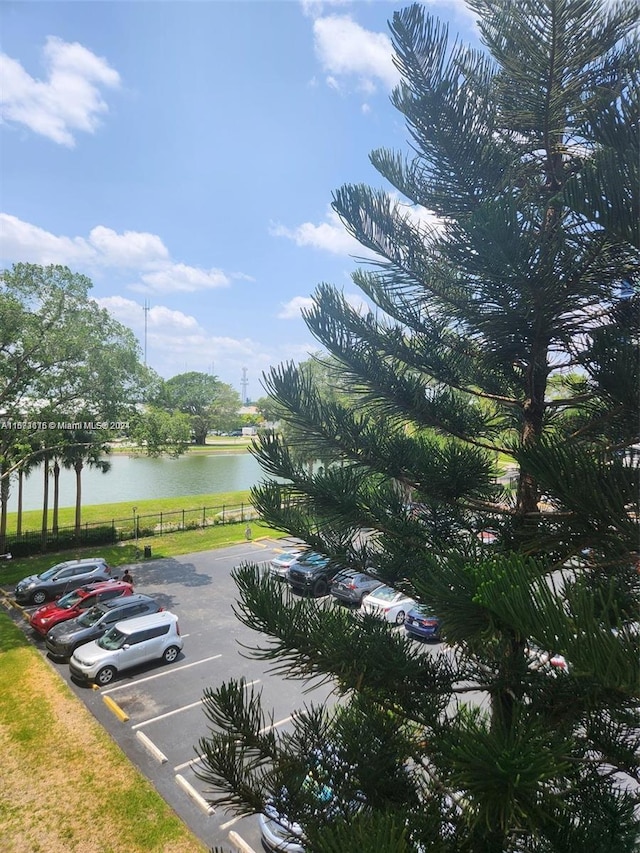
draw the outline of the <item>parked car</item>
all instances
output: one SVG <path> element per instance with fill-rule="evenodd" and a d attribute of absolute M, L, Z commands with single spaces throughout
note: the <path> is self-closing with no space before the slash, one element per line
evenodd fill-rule
<path fill-rule="evenodd" d="M 15 598 L 18 603 L 31 603 L 39 605 L 50 599 L 89 583 L 109 580 L 111 576 L 111 570 L 104 559 L 96 557 L 60 563 L 55 565 L 38 575 L 31 575 L 19 581 L 15 589 Z"/>
<path fill-rule="evenodd" d="M 367 573 L 352 569 L 345 569 L 338 572 L 333 578 L 330 591 L 333 596 L 340 601 L 347 604 L 353 604 L 361 606 L 364 596 L 383 585 L 382 581 L 373 577 Z"/>
<path fill-rule="evenodd" d="M 328 594 L 331 580 L 341 567 L 331 563 L 329 557 L 313 552 L 298 559 L 292 564 L 287 573 L 287 580 L 292 589 L 301 593 L 309 593 L 316 597 Z"/>
<path fill-rule="evenodd" d="M 305 853 L 303 830 L 298 823 L 289 821 L 286 817 L 280 815 L 271 801 L 265 805 L 264 812 L 258 816 L 258 820 L 262 843 L 264 848 L 271 853 Z"/>
<path fill-rule="evenodd" d="M 407 634 L 413 637 L 425 640 L 426 639 L 440 640 L 440 621 L 438 617 L 433 614 L 427 606 L 421 604 L 414 607 L 408 611 L 405 618 L 404 625 Z"/>
<path fill-rule="evenodd" d="M 134 592 L 131 584 L 126 582 L 112 579 L 112 580 L 89 584 L 72 591 L 54 601 L 44 605 L 34 612 L 30 619 L 30 624 L 34 630 L 43 636 L 53 627 L 61 622 L 75 618 L 98 603 L 122 596 L 129 596 Z"/>
<path fill-rule="evenodd" d="M 406 614 L 416 605 L 415 600 L 401 592 L 384 584 L 364 597 L 362 607 L 362 612 L 382 618 L 389 622 L 400 625 L 404 623 Z"/>
<path fill-rule="evenodd" d="M 542 650 L 534 644 L 530 644 L 524 649 L 528 659 L 528 666 L 531 670 L 538 671 L 542 671 L 550 673 L 561 672 L 567 673 L 569 670 L 569 666 L 565 657 L 560 654 Z"/>
<path fill-rule="evenodd" d="M 100 603 L 76 618 L 53 627 L 47 634 L 45 641 L 48 652 L 55 659 L 65 659 L 70 658 L 76 648 L 100 637 L 118 622 L 135 617 L 158 612 L 162 609 L 156 600 L 147 595 L 133 594 Z"/>
<path fill-rule="evenodd" d="M 305 548 L 296 548 L 291 550 L 287 550 L 270 561 L 269 566 L 269 573 L 273 576 L 285 580 L 289 569 L 293 563 L 305 554 Z"/>
<path fill-rule="evenodd" d="M 83 682 L 92 681 L 101 686 L 108 685 L 119 672 L 152 661 L 163 660 L 168 663 L 175 661 L 183 647 L 183 640 L 180 634 L 178 617 L 170 611 L 162 611 L 157 613 L 119 622 L 98 639 L 84 645 L 76 650 L 70 660 L 70 675 L 76 680 Z"/>
<path fill-rule="evenodd" d="M 324 815 L 326 822 L 330 823 L 337 813 L 344 813 L 345 803 L 338 803 L 334 790 L 335 778 L 342 780 L 349 773 L 349 768 L 332 747 L 328 746 L 323 750 L 316 750 L 310 758 L 309 770 L 302 782 L 302 789 L 307 795 L 314 810 Z M 273 853 L 305 853 L 305 837 L 301 826 L 280 812 L 276 806 L 276 797 L 269 799 L 258 819 L 263 847 Z M 361 809 L 363 800 L 359 795 L 349 805 L 348 810 L 354 814 Z M 286 800 L 287 789 L 282 789 L 282 793 Z"/>

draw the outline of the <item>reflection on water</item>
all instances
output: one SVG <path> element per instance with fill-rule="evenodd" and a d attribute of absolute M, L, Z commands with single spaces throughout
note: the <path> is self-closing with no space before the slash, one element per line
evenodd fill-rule
<path fill-rule="evenodd" d="M 121 455 L 110 456 L 111 468 L 107 475 L 85 467 L 82 477 L 82 501 L 84 505 L 127 501 L 131 502 L 155 498 L 245 490 L 266 478 L 258 462 L 249 453 L 229 454 L 193 455 L 175 459 L 167 458 L 132 457 Z M 42 508 L 42 469 L 36 469 L 23 483 L 23 510 Z M 60 507 L 73 506 L 75 502 L 75 475 L 73 471 L 62 470 L 60 476 Z M 17 510 L 16 483 L 12 481 L 9 512 Z M 53 482 L 50 477 L 49 508 L 52 504 Z"/>

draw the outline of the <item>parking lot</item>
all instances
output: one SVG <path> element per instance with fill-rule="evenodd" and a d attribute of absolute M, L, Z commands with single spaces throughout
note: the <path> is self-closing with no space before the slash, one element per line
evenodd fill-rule
<path fill-rule="evenodd" d="M 207 723 L 202 706 L 203 689 L 217 686 L 228 679 L 244 676 L 249 684 L 262 691 L 264 708 L 273 710 L 275 727 L 289 726 L 292 712 L 305 704 L 332 701 L 329 689 L 325 686 L 303 695 L 304 685 L 267 674 L 262 663 L 242 657 L 241 643 L 255 645 L 260 636 L 238 622 L 231 609 L 237 593 L 229 572 L 242 561 L 265 562 L 283 550 L 283 543 L 259 540 L 220 550 L 144 562 L 131 567 L 137 592 L 153 595 L 162 606 L 178 615 L 185 647 L 176 662 L 125 672 L 107 687 L 98 690 L 78 685 L 69 679 L 68 664 L 50 663 L 182 819 L 207 846 L 219 845 L 229 849 L 229 831 L 236 833 L 249 847 L 259 852 L 261 847 L 256 816 L 239 819 L 219 808 L 213 810 L 208 804 L 206 787 L 194 774 L 199 761 L 197 746 L 199 739 L 207 734 Z M 45 655 L 44 643 L 26 624 L 26 633 Z"/>

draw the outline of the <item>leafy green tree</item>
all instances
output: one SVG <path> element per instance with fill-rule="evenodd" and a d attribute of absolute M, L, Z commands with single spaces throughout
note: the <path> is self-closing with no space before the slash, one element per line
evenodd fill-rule
<path fill-rule="evenodd" d="M 139 446 L 144 447 L 147 454 L 151 456 L 166 454 L 177 457 L 184 453 L 191 443 L 191 422 L 189 416 L 180 412 L 169 412 L 160 408 L 150 406 L 135 415 L 130 432 L 130 436 Z"/>
<path fill-rule="evenodd" d="M 258 694 L 241 679 L 205 693 L 205 708 L 212 730 L 198 745 L 214 800 L 244 813 L 261 811 L 271 795 L 277 812 L 301 824 L 309 852 L 562 853 L 638 850 L 639 719 L 638 550 L 638 221 L 638 72 L 637 5 L 586 0 L 472 0 L 485 50 L 450 41 L 446 28 L 418 5 L 394 14 L 391 29 L 401 82 L 391 97 L 410 129 L 411 155 L 375 150 L 370 160 L 399 195 L 349 184 L 334 195 L 334 207 L 352 234 L 379 259 L 352 277 L 373 307 L 369 313 L 357 313 L 335 288 L 322 283 L 306 316 L 307 325 L 338 364 L 351 401 L 325 401 L 302 370 L 287 365 L 270 371 L 267 387 L 316 457 L 333 456 L 337 463 L 311 473 L 279 435 L 264 435 L 256 452 L 267 472 L 282 479 L 254 489 L 254 501 L 266 519 L 342 563 L 377 566 L 384 578 L 439 613 L 446 646 L 427 652 L 376 618 L 290 597 L 251 564 L 236 569 L 239 619 L 267 637 L 252 653 L 289 677 L 333 683 L 339 699 L 335 709 L 308 707 L 294 717 L 290 731 L 276 732 Z M 520 472 L 513 495 L 496 482 L 496 454 L 512 457 Z M 436 212 L 441 222 L 431 225 L 412 204 Z M 498 538 L 489 546 L 476 534 L 490 528 Z"/>
<path fill-rule="evenodd" d="M 197 444 L 205 445 L 207 433 L 213 429 L 224 430 L 237 419 L 237 413 L 241 405 L 240 395 L 229 385 L 221 382 L 213 375 L 197 372 L 190 372 L 174 376 L 164 382 L 159 392 L 152 401 L 157 406 L 170 410 L 176 410 L 190 416 L 192 430 Z"/>
<path fill-rule="evenodd" d="M 46 462 L 56 452 L 55 443 L 44 434 L 73 431 L 71 427 L 60 427 L 59 423 L 98 423 L 103 441 L 110 433 L 102 427 L 112 421 L 126 421 L 143 387 L 145 372 L 139 358 L 140 351 L 133 332 L 117 322 L 90 297 L 91 280 L 62 266 L 43 266 L 20 263 L 0 273 L 0 407 L 2 415 L 0 434 L 0 459 L 2 463 L 0 498 L 1 512 L 6 512 L 10 478 L 31 460 Z M 48 524 L 47 494 L 43 508 L 43 538 Z M 64 436 L 58 444 L 68 447 L 68 436 Z M 48 490 L 48 476 L 46 472 L 45 481 Z"/>

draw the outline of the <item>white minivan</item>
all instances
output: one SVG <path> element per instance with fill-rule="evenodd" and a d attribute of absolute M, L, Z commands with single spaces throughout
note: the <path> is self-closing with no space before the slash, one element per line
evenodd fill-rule
<path fill-rule="evenodd" d="M 162 659 L 168 663 L 175 661 L 183 647 L 183 641 L 179 631 L 178 616 L 168 611 L 160 612 L 119 622 L 99 639 L 78 647 L 70 659 L 70 673 L 73 678 L 82 681 L 94 681 L 101 686 L 109 684 L 118 672 L 148 662 Z"/>

